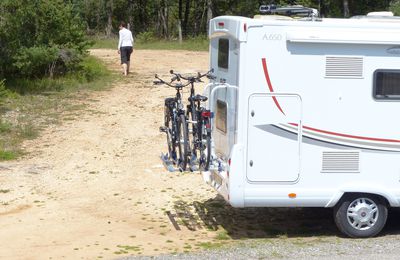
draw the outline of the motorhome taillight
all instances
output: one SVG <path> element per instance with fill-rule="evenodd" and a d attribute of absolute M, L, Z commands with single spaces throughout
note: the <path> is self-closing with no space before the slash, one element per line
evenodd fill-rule
<path fill-rule="evenodd" d="M 243 30 L 244 28 L 244 32 L 247 32 L 247 23 L 244 23 Z"/>
<path fill-rule="evenodd" d="M 228 160 L 228 164 L 230 167 L 231 163 L 231 159 Z"/>
<path fill-rule="evenodd" d="M 220 27 L 224 27 L 224 22 L 219 22 L 218 25 Z"/>
<path fill-rule="evenodd" d="M 203 111 L 202 114 L 203 117 L 211 117 L 211 112 L 209 111 Z"/>

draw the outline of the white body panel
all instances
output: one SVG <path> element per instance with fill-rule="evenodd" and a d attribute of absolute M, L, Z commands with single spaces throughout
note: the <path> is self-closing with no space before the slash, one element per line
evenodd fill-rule
<path fill-rule="evenodd" d="M 210 25 L 210 65 L 215 71 L 218 82 L 227 83 L 238 88 L 223 88 L 215 91 L 214 102 L 210 105 L 216 116 L 213 125 L 214 148 L 217 161 L 207 180 L 234 206 L 240 207 L 255 206 L 298 206 L 333 207 L 345 192 L 358 192 L 377 194 L 386 198 L 391 206 L 400 206 L 400 123 L 395 113 L 400 109 L 400 100 L 378 100 L 373 96 L 374 74 L 378 70 L 400 70 L 400 23 L 396 20 L 381 21 L 341 19 L 328 19 L 321 21 L 260 20 L 226 16 L 213 19 Z M 220 39 L 229 39 L 229 68 L 219 68 L 218 45 Z M 221 113 L 216 112 L 218 100 L 227 104 L 226 133 L 222 133 L 215 125 L 217 120 L 221 126 Z"/>

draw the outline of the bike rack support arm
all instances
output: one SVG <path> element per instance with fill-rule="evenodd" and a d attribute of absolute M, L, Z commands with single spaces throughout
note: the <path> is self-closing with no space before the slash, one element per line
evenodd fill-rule
<path fill-rule="evenodd" d="M 213 105 L 214 101 L 214 96 L 217 90 L 224 89 L 229 89 L 229 88 L 237 90 L 240 89 L 236 86 L 234 86 L 227 84 L 229 83 L 219 83 L 215 84 L 210 84 L 206 86 L 207 89 L 209 86 L 210 85 L 216 85 L 216 87 L 212 89 L 209 98 L 209 100 L 207 109 L 210 109 L 212 103 Z"/>

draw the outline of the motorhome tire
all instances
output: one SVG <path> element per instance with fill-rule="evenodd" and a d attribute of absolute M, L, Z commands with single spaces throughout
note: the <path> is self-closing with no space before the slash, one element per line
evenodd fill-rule
<path fill-rule="evenodd" d="M 178 126 L 178 139 L 179 163 L 179 168 L 183 171 L 185 171 L 188 163 L 188 159 L 190 156 L 190 150 L 188 142 L 188 131 L 186 119 L 184 114 L 179 115 Z"/>
<path fill-rule="evenodd" d="M 376 236 L 384 227 L 387 219 L 388 209 L 385 202 L 380 197 L 368 194 L 355 194 L 346 196 L 334 207 L 334 218 L 337 226 L 341 232 L 347 236 L 354 238 L 364 238 Z"/>

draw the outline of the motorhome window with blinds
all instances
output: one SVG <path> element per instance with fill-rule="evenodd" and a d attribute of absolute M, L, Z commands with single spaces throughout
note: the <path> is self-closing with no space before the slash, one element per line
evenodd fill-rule
<path fill-rule="evenodd" d="M 388 99 L 399 99 L 400 101 L 400 70 L 378 70 L 375 72 L 374 79 L 374 95 L 375 99 L 383 100 Z"/>
<path fill-rule="evenodd" d="M 219 39 L 218 50 L 218 67 L 221 68 L 228 69 L 229 61 L 229 39 Z"/>
<path fill-rule="evenodd" d="M 217 100 L 216 126 L 219 130 L 226 134 L 227 132 L 227 103 L 223 101 L 219 100 Z"/>

